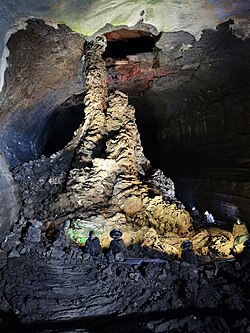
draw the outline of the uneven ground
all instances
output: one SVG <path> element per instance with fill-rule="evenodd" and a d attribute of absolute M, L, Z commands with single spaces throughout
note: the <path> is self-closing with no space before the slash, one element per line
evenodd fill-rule
<path fill-rule="evenodd" d="M 21 330 L 35 332 L 42 331 L 65 332 L 76 331 L 81 328 L 80 332 L 114 332 L 114 326 L 118 325 L 121 332 L 134 332 L 135 327 L 140 332 L 238 332 L 247 333 L 250 327 L 249 309 L 249 291 L 250 267 L 249 254 L 241 256 L 235 261 L 218 261 L 197 267 L 177 261 L 169 260 L 162 264 L 144 263 L 140 265 L 109 264 L 104 260 L 95 259 L 87 260 L 78 253 L 77 258 L 74 251 L 60 258 L 51 256 L 51 252 L 40 245 L 34 252 L 22 255 L 18 258 L 1 259 L 1 282 L 0 286 L 1 300 L 1 318 L 3 326 L 10 333 L 12 328 L 16 332 L 17 327 Z"/>

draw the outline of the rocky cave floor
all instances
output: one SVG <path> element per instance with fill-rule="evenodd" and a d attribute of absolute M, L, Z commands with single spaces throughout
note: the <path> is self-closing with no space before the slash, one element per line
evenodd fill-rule
<path fill-rule="evenodd" d="M 15 243 L 17 228 L 9 236 L 8 246 L 1 253 L 0 261 L 1 269 L 1 277 L 0 290 L 1 295 L 0 310 L 1 325 L 4 332 L 149 332 L 249 332 L 250 326 L 249 309 L 250 256 L 247 250 L 233 260 L 219 260 L 196 266 L 169 258 L 156 251 L 142 249 L 138 246 L 132 246 L 129 250 L 129 256 L 153 258 L 160 257 L 166 260 L 159 263 L 151 262 L 144 262 L 140 264 L 108 263 L 105 258 L 95 258 L 87 256 L 77 246 L 73 246 L 69 253 L 56 250 L 44 238 L 33 250 L 20 255 L 7 250 L 11 243 Z"/>

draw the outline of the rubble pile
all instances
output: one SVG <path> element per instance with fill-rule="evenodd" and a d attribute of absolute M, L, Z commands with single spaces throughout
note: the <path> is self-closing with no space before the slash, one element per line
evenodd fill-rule
<path fill-rule="evenodd" d="M 246 332 L 250 324 L 247 312 L 246 296 L 250 294 L 248 289 L 249 277 L 249 256 L 244 256 L 235 261 L 219 261 L 197 266 L 174 260 L 128 265 L 121 262 L 111 263 L 73 250 L 68 253 L 58 250 L 57 255 L 52 251 L 45 252 L 41 247 L 38 252 L 34 250 L 19 257 L 9 258 L 1 273 L 2 278 L 0 283 L 1 305 L 1 311 L 4 304 L 8 304 L 9 310 L 14 312 L 15 318 L 23 323 L 47 321 L 67 321 L 79 318 L 111 315 L 122 316 L 140 312 L 149 314 L 142 322 L 144 326 L 151 328 L 155 332 L 174 332 L 178 329 L 183 329 L 187 332 L 191 332 L 196 327 L 200 327 L 201 332 L 230 332 L 230 326 L 241 332 Z M 158 321 L 150 315 L 158 312 Z M 175 310 L 175 317 L 171 320 L 171 310 Z M 234 316 L 229 315 L 234 311 Z M 159 312 L 164 310 L 165 314 Z"/>

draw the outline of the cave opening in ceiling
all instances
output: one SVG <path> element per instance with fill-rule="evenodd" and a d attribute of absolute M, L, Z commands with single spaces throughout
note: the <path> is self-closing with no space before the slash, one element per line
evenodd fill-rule
<path fill-rule="evenodd" d="M 73 136 L 75 131 L 79 128 L 80 124 L 84 122 L 84 110 L 83 95 L 74 96 L 68 100 L 59 107 L 55 109 L 47 124 L 44 148 L 42 154 L 46 156 L 49 156 L 59 151 L 65 147 L 69 143 Z"/>
<path fill-rule="evenodd" d="M 156 40 L 154 36 L 149 33 L 145 31 L 121 29 L 121 30 L 110 32 L 105 34 L 107 41 L 107 46 L 103 56 L 104 59 L 110 58 L 119 59 L 125 59 L 129 55 L 134 55 L 140 53 L 153 52 L 155 45 Z"/>

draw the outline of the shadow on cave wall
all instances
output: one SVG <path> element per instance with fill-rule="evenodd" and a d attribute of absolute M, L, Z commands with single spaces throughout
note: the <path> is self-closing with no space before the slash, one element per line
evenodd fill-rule
<path fill-rule="evenodd" d="M 45 133 L 45 139 L 44 148 L 42 154 L 48 157 L 53 154 L 64 148 L 70 141 L 73 137 L 74 133 L 84 121 L 84 104 L 83 100 L 85 95 L 79 95 L 77 96 L 73 96 L 69 99 L 62 105 L 58 108 L 54 110 L 46 126 Z"/>

